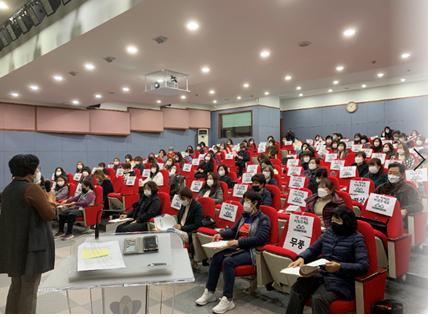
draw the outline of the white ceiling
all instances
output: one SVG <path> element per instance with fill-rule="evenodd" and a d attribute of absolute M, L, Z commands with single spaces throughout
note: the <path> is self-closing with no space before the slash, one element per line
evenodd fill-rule
<path fill-rule="evenodd" d="M 234 0 L 144 0 L 139 5 L 93 30 L 79 37 L 0 79 L 0 100 L 26 103 L 56 105 L 70 104 L 71 99 L 78 98 L 83 106 L 106 102 L 111 102 L 156 105 L 156 100 L 161 99 L 163 104 L 172 103 L 212 105 L 212 100 L 217 99 L 219 104 L 236 102 L 236 96 L 241 95 L 243 100 L 261 97 L 266 91 L 284 98 L 297 98 L 296 86 L 300 85 L 305 96 L 327 92 L 332 87 L 334 92 L 350 89 L 359 89 L 363 83 L 367 83 L 369 87 L 387 85 L 397 82 L 404 76 L 409 81 L 427 78 L 427 0 Z M 188 99 L 184 102 L 177 97 L 160 97 L 144 92 L 144 74 L 161 69 L 166 68 L 190 74 Z M 184 23 L 191 18 L 197 19 L 202 27 L 193 35 L 185 29 Z M 353 39 L 344 39 L 341 33 L 347 26 L 355 26 L 358 31 Z M 127 44 L 135 44 L 140 50 L 136 56 L 130 56 L 124 51 Z M 82 63 L 92 61 L 97 67 L 95 71 L 90 73 L 83 70 Z M 55 72 L 65 75 L 65 81 L 60 84 L 53 82 L 51 77 Z M 271 57 L 264 61 L 260 59 L 259 52 L 264 48 L 271 49 Z M 157 45 L 152 39 L 160 35 L 168 36 L 168 42 Z M 38 93 L 29 92 L 28 83 L 36 83 L 42 88 Z M 199 71 L 202 65 L 209 65 L 212 71 L 206 76 Z M 297 42 L 306 40 L 313 42 L 309 47 L 300 48 Z M 406 51 L 413 53 L 409 60 L 401 60 L 400 54 Z M 337 64 L 345 64 L 345 70 L 341 74 L 334 71 Z M 20 91 L 20 98 L 15 99 L 8 96 L 11 91 Z M 115 56 L 116 60 L 109 64 L 103 60 L 104 56 Z M 132 91 L 125 95 L 120 88 L 126 84 Z M 283 77 L 289 73 L 294 77 L 290 82 L 284 82 Z M 94 99 L 94 93 L 100 93 L 105 97 L 100 101 Z M 379 71 L 385 72 L 384 78 L 378 79 L 375 74 Z M 67 74 L 71 70 L 79 72 L 75 78 Z M 245 81 L 251 83 L 248 90 L 241 87 Z M 341 83 L 334 87 L 332 83 L 336 78 Z M 213 97 L 207 92 L 213 88 L 216 93 Z"/>

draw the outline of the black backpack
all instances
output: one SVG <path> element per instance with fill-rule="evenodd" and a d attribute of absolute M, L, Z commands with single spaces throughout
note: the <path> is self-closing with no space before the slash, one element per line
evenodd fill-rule
<path fill-rule="evenodd" d="M 378 301 L 373 307 L 371 313 L 376 314 L 403 314 L 403 304 L 394 300 L 390 299 L 386 299 L 384 300 Z"/>

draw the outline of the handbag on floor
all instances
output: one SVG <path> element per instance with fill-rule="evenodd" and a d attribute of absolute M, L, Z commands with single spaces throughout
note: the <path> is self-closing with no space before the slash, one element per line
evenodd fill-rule
<path fill-rule="evenodd" d="M 402 314 L 403 312 L 403 304 L 392 299 L 386 299 L 379 301 L 373 306 L 372 311 L 371 313 L 376 314 Z"/>

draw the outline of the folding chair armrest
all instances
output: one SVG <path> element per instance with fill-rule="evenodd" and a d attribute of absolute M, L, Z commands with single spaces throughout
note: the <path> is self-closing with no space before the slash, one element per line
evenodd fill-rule
<path fill-rule="evenodd" d="M 380 268 L 377 271 L 367 276 L 356 278 L 355 283 L 355 291 L 356 313 L 361 314 L 370 313 L 374 304 L 378 301 L 384 298 L 385 287 L 387 275 L 387 270 Z"/>

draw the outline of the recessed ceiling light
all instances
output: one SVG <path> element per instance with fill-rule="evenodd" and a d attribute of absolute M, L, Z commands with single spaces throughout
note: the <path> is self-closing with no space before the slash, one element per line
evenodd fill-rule
<path fill-rule="evenodd" d="M 40 89 L 40 87 L 38 85 L 34 84 L 30 84 L 29 87 L 30 90 L 35 91 L 39 91 Z"/>
<path fill-rule="evenodd" d="M 333 89 L 329 88 L 331 89 L 328 89 L 329 94 L 330 93 L 333 92 Z"/>
<path fill-rule="evenodd" d="M 236 100 L 241 100 L 243 98 L 240 96 L 235 97 L 238 99 Z"/>
<path fill-rule="evenodd" d="M 401 78 L 400 80 L 401 82 L 405 82 L 407 80 L 405 78 Z"/>
<path fill-rule="evenodd" d="M 368 86 L 366 84 L 361 84 L 363 85 L 360 87 L 365 88 Z"/>
<path fill-rule="evenodd" d="M 211 89 L 210 91 L 209 89 L 209 93 L 210 95 L 214 95 L 215 94 L 215 90 Z"/>
<path fill-rule="evenodd" d="M 216 104 L 217 102 L 217 100 L 213 100 L 213 104 Z"/>
<path fill-rule="evenodd" d="M 411 53 L 407 52 L 403 53 L 401 55 L 402 60 L 403 59 L 408 59 L 411 55 Z"/>
<path fill-rule="evenodd" d="M 138 53 L 138 49 L 137 47 L 133 45 L 130 45 L 126 47 L 126 50 L 128 54 L 134 55 Z"/>
<path fill-rule="evenodd" d="M 17 98 L 21 95 L 17 92 L 10 92 L 10 94 L 8 94 L 12 97 Z"/>
<path fill-rule="evenodd" d="M 198 22 L 194 20 L 191 20 L 186 23 L 186 28 L 190 31 L 194 32 L 198 30 L 200 27 L 199 23 Z"/>
<path fill-rule="evenodd" d="M 122 86 L 122 91 L 125 92 L 130 92 L 130 88 L 126 86 L 124 86 L 123 88 Z"/>
<path fill-rule="evenodd" d="M 339 83 L 339 81 L 338 80 L 334 80 L 333 83 L 333 85 L 338 85 Z"/>
<path fill-rule="evenodd" d="M 53 81 L 54 80 L 58 82 L 62 82 L 64 79 L 64 77 L 60 75 L 53 75 L 52 79 L 53 77 Z"/>
<path fill-rule="evenodd" d="M 185 100 L 187 98 L 186 95 L 181 95 L 181 97 L 179 97 L 183 100 Z"/>
<path fill-rule="evenodd" d="M 85 63 L 84 66 L 85 69 L 89 71 L 93 71 L 95 69 L 95 65 L 91 63 Z"/>
<path fill-rule="evenodd" d="M 160 100 L 156 100 L 156 103 L 160 104 L 162 101 Z"/>
<path fill-rule="evenodd" d="M 344 66 L 342 65 L 337 65 L 336 67 L 336 71 L 340 72 L 344 70 Z"/>
<path fill-rule="evenodd" d="M 93 96 L 97 99 L 101 99 L 102 97 L 102 95 L 100 94 L 96 94 Z"/>
<path fill-rule="evenodd" d="M 244 89 L 245 88 L 249 88 L 250 87 L 249 82 L 248 84 L 247 82 L 243 84 Z"/>
<path fill-rule="evenodd" d="M 210 68 L 207 66 L 202 66 L 201 68 L 201 72 L 204 74 L 208 74 L 210 72 Z"/>
<path fill-rule="evenodd" d="M 346 29 L 343 32 L 343 36 L 347 38 L 349 38 L 353 37 L 356 33 L 356 29 L 351 27 Z"/>
<path fill-rule="evenodd" d="M 290 75 L 286 75 L 284 78 L 285 81 L 290 81 L 292 78 L 292 76 Z"/>
<path fill-rule="evenodd" d="M 268 58 L 271 54 L 271 53 L 268 49 L 264 49 L 260 52 L 260 56 L 263 60 L 264 59 Z"/>
<path fill-rule="evenodd" d="M 384 73 L 380 72 L 381 73 L 377 73 L 377 77 L 380 78 L 382 78 L 384 75 Z"/>
<path fill-rule="evenodd" d="M 79 105 L 80 103 L 81 102 L 77 99 L 73 99 L 72 101 L 71 99 L 71 103 L 74 105 Z"/>
<path fill-rule="evenodd" d="M 265 90 L 264 95 L 268 96 L 270 94 L 267 90 L 266 92 Z"/>
<path fill-rule="evenodd" d="M 0 1 L 0 10 L 8 10 L 9 8 L 9 7 L 5 1 Z"/>
<path fill-rule="evenodd" d="M 297 96 L 302 97 L 303 97 L 303 93 L 301 93 Z"/>
<path fill-rule="evenodd" d="M 301 90 L 303 88 L 301 86 L 297 86 L 296 89 L 297 90 Z"/>

